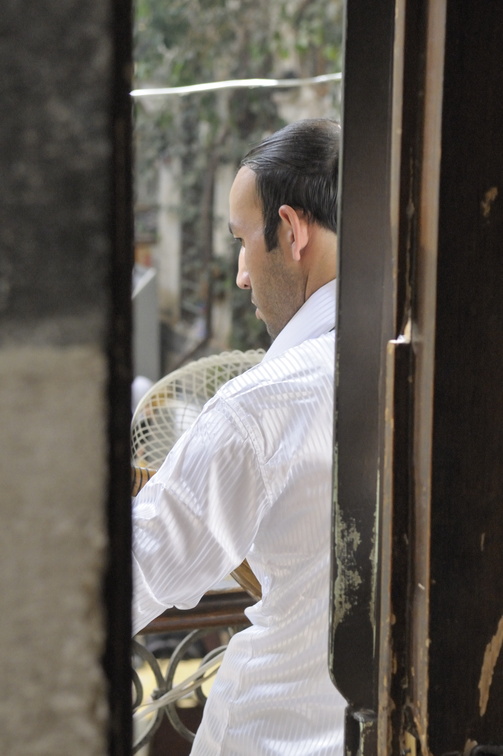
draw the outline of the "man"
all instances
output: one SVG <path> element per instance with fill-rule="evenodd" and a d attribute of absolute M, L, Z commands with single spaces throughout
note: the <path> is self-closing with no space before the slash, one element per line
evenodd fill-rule
<path fill-rule="evenodd" d="M 277 132 L 247 153 L 230 192 L 230 230 L 240 243 L 237 285 L 250 290 L 257 317 L 263 319 L 274 342 L 261 363 L 226 384 L 206 406 L 193 427 L 181 438 L 159 471 L 136 498 L 134 515 L 135 631 L 171 605 L 186 608 L 196 605 L 203 593 L 247 558 L 262 586 L 262 600 L 246 611 L 253 625 L 232 637 L 205 708 L 192 752 L 193 756 L 343 756 L 344 701 L 333 685 L 327 671 L 335 321 L 336 215 L 339 127 L 332 121 L 321 119 L 296 122 Z"/>

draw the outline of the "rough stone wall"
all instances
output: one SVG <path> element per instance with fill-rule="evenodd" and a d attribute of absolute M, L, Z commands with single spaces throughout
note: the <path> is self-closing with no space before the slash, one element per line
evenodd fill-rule
<path fill-rule="evenodd" d="M 0 422 L 0 501 L 2 520 L 0 531 L 0 677 L 3 693 L 0 708 L 0 753 L 14 756 L 83 756 L 108 753 L 108 689 L 101 661 L 106 643 L 106 613 L 102 599 L 107 560 L 110 347 L 113 286 L 128 284 L 111 281 L 113 249 L 113 148 L 112 107 L 114 79 L 113 3 L 76 0 L 7 0 L 2 6 L 0 25 L 0 100 L 3 108 L 0 124 Z"/>
<path fill-rule="evenodd" d="M 0 626 L 0 677 L 4 691 L 0 714 L 0 753 L 12 755 L 105 754 L 106 698 L 100 658 L 103 651 L 104 629 L 101 596 L 105 538 L 103 485 L 106 460 L 103 395 L 106 366 L 98 348 L 88 345 L 59 347 L 48 344 L 3 348 L 0 355 L 0 412 L 3 435 L 0 469 L 3 526 L 0 530 L 0 592 L 2 611 Z"/>

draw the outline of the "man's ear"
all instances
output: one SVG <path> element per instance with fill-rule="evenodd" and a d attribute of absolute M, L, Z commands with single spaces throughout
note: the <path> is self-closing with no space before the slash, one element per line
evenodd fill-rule
<path fill-rule="evenodd" d="M 280 217 L 284 224 L 284 231 L 286 235 L 287 242 L 290 246 L 292 257 L 294 261 L 300 261 L 302 253 L 308 242 L 309 238 L 309 225 L 305 217 L 303 212 L 296 210 L 288 205 L 282 205 L 278 211 Z"/>

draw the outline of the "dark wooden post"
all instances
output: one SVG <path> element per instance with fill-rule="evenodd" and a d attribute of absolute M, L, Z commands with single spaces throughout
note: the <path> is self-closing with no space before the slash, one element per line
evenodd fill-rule
<path fill-rule="evenodd" d="M 385 2 L 378 8 L 348 2 L 344 100 L 344 130 L 340 249 L 340 275 L 332 656 L 334 680 L 349 702 L 346 739 L 347 754 L 470 756 L 503 753 L 503 548 L 503 391 L 503 209 L 502 196 L 503 158 L 503 5 L 495 0 L 396 0 L 392 25 Z M 382 83 L 385 78 L 386 45 L 394 46 L 392 98 Z M 374 67 L 370 72 L 367 51 L 371 44 Z M 371 240 L 369 218 L 376 235 Z"/>
<path fill-rule="evenodd" d="M 466 753 L 477 745 L 503 746 L 503 391 L 503 54 L 503 4 L 494 0 L 451 0 L 447 2 L 438 217 L 438 251 L 436 280 L 435 365 L 432 395 L 432 444 L 430 554 L 427 705 L 428 747 L 433 754 Z"/>
<path fill-rule="evenodd" d="M 347 4 L 345 15 L 345 49 L 343 107 L 343 133 L 340 231 L 338 364 L 336 398 L 337 407 L 336 494 L 334 513 L 333 618 L 330 650 L 332 671 L 335 684 L 348 701 L 347 718 L 347 754 L 375 754 L 377 736 L 379 620 L 379 576 L 377 562 L 379 522 L 379 474 L 383 427 L 379 409 L 386 341 L 394 337 L 390 217 L 389 213 L 392 97 L 391 75 L 393 62 L 394 2 L 365 1 Z"/>

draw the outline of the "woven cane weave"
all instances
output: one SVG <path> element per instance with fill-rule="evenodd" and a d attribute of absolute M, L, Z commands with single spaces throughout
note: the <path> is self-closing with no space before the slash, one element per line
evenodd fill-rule
<path fill-rule="evenodd" d="M 265 350 L 250 350 L 245 352 L 234 350 L 213 355 L 196 360 L 170 373 L 155 383 L 138 404 L 132 419 L 131 430 L 132 465 L 158 469 L 172 447 L 185 430 L 190 427 L 197 417 L 207 400 L 213 396 L 221 385 L 261 361 Z"/>

